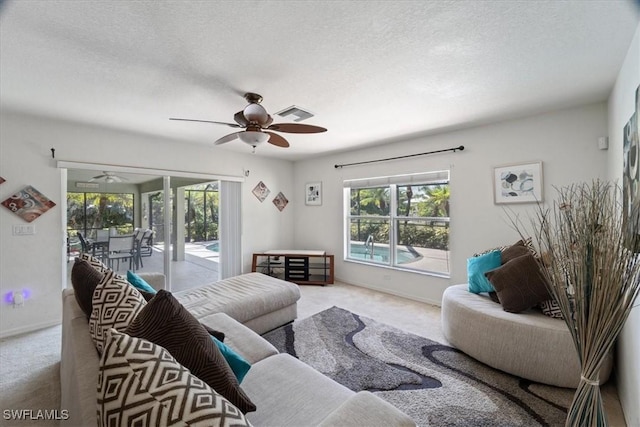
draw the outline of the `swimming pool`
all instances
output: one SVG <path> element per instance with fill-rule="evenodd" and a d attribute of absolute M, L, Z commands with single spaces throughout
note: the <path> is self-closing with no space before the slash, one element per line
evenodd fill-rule
<path fill-rule="evenodd" d="M 213 252 L 219 252 L 219 242 L 216 241 L 206 246 L 206 249 Z"/>
<path fill-rule="evenodd" d="M 352 243 L 350 246 L 349 258 L 367 260 L 377 262 L 389 262 L 390 256 L 389 246 L 378 246 L 374 245 L 374 250 L 373 257 L 371 257 L 370 250 L 364 243 Z M 422 258 L 422 255 L 404 248 L 397 248 L 396 259 L 397 264 L 404 264 L 412 262 Z"/>

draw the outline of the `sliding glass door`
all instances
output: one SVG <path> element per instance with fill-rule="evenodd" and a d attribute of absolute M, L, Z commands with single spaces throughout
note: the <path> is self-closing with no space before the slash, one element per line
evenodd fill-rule
<path fill-rule="evenodd" d="M 174 292 L 215 282 L 221 278 L 220 261 L 222 257 L 228 265 L 238 266 L 227 270 L 239 272 L 241 267 L 240 252 L 234 249 L 240 245 L 240 227 L 224 238 L 220 234 L 220 217 L 223 212 L 234 211 L 240 212 L 240 197 L 233 197 L 227 202 L 235 206 L 226 206 L 221 185 L 224 181 L 202 178 L 167 175 L 162 176 L 125 172 L 121 172 L 122 183 L 117 189 L 110 182 L 95 182 L 93 178 L 97 173 L 92 169 L 67 168 L 67 231 L 70 243 L 68 247 L 68 278 L 73 264 L 73 258 L 82 248 L 77 237 L 78 231 L 90 241 L 96 240 L 99 231 L 121 234 L 149 233 L 136 272 L 164 272 L 167 276 L 167 288 Z M 121 263 L 117 273 L 124 275 L 129 268 L 129 263 Z M 92 188 L 88 191 L 78 190 L 90 183 Z M 224 252 L 227 246 L 234 248 L 228 256 Z M 231 182 L 233 186 L 240 188 L 240 182 Z M 239 225 L 239 215 L 235 220 Z M 232 239 L 232 243 L 223 240 Z"/>

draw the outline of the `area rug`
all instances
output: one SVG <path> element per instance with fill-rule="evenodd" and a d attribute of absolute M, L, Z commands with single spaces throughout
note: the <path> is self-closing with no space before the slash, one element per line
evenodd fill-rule
<path fill-rule="evenodd" d="M 333 307 L 307 318 L 282 327 L 263 335 L 281 352 L 286 352 L 354 391 L 369 390 L 411 416 L 419 426 L 563 426 L 575 390 L 548 386 L 527 381 L 488 367 L 452 347 L 409 333 L 337 307 Z"/>

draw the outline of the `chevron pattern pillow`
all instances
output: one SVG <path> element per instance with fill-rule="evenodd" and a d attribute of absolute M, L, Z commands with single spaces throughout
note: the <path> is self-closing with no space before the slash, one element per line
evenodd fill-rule
<path fill-rule="evenodd" d="M 105 347 L 100 362 L 98 381 L 97 402 L 98 426 L 248 426 L 249 424 L 240 410 L 181 365 L 162 347 L 143 339 L 130 337 L 111 328 L 106 333 Z"/>
<path fill-rule="evenodd" d="M 92 302 L 93 307 L 89 321 L 89 327 L 91 336 L 100 354 L 103 350 L 105 339 L 105 332 L 111 328 L 118 330 L 124 331 L 146 304 L 146 302 L 140 293 L 121 276 L 109 270 L 104 276 L 101 282 L 97 285 L 93 295 Z"/>

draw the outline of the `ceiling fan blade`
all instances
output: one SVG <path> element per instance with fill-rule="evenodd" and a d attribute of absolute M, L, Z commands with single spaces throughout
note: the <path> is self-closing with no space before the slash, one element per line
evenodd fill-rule
<path fill-rule="evenodd" d="M 272 124 L 266 129 L 273 130 L 280 132 L 293 133 L 319 133 L 327 131 L 327 129 L 322 127 L 304 124 L 290 123 L 283 123 L 279 124 Z"/>
<path fill-rule="evenodd" d="M 273 145 L 280 147 L 285 148 L 289 147 L 290 145 L 286 139 L 279 135 L 272 132 L 265 131 L 265 133 L 269 134 L 270 136 L 268 142 Z"/>
<path fill-rule="evenodd" d="M 244 116 L 243 111 L 239 111 L 234 115 L 234 119 L 238 124 L 241 127 L 246 127 L 249 123 L 249 122 Z"/>
<path fill-rule="evenodd" d="M 237 138 L 239 133 L 244 132 L 242 131 L 238 132 L 236 132 L 225 136 L 221 138 L 214 142 L 214 145 L 220 145 L 225 143 L 230 142 L 236 139 Z"/>
<path fill-rule="evenodd" d="M 193 119 L 177 118 L 169 118 L 169 120 L 184 121 L 197 122 L 208 123 L 225 125 L 231 127 L 238 128 L 243 127 L 237 124 L 223 122 L 204 120 Z"/>

